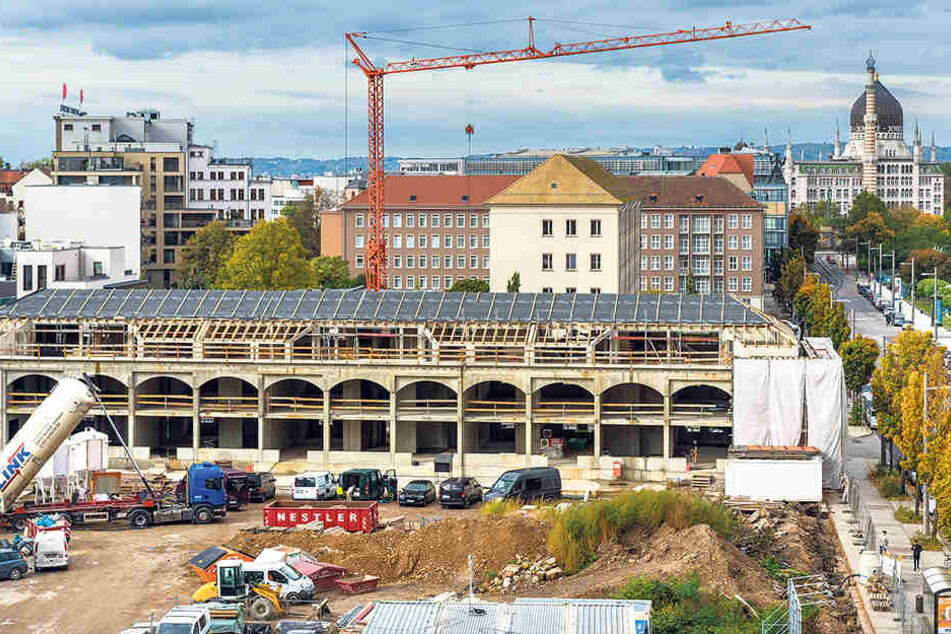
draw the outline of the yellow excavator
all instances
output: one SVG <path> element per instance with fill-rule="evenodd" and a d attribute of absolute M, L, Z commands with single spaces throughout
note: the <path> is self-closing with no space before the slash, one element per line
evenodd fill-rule
<path fill-rule="evenodd" d="M 214 600 L 225 602 L 243 603 L 250 618 L 254 620 L 270 620 L 285 613 L 285 608 L 280 599 L 279 592 L 263 584 L 251 584 L 246 580 L 243 567 L 244 562 L 237 559 L 224 559 L 217 563 L 216 580 L 203 584 L 193 595 L 192 602 L 201 603 Z"/>

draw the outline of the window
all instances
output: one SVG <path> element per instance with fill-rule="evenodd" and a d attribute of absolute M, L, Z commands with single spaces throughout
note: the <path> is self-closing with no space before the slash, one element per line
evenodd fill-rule
<path fill-rule="evenodd" d="M 736 235 L 729 235 L 728 238 L 728 249 L 732 250 L 736 250 L 738 247 L 738 239 Z"/>
<path fill-rule="evenodd" d="M 675 262 L 673 256 L 664 256 L 663 260 L 664 262 L 664 269 L 672 271 L 675 267 Z"/>
<path fill-rule="evenodd" d="M 65 131 L 72 131 L 73 129 L 73 124 L 69 123 L 67 123 L 63 125 L 64 132 Z"/>
<path fill-rule="evenodd" d="M 441 280 L 440 276 L 436 275 L 432 275 L 431 278 L 432 288 L 435 289 L 439 289 L 441 284 L 440 285 Z"/>
<path fill-rule="evenodd" d="M 742 256 L 742 271 L 752 271 L 752 260 L 751 256 Z"/>
<path fill-rule="evenodd" d="M 693 258 L 693 272 L 697 275 L 708 275 L 710 271 L 710 258 L 705 256 L 698 256 Z"/>
<path fill-rule="evenodd" d="M 483 215 L 482 213 L 482 227 L 485 228 L 489 228 L 490 224 L 489 215 L 488 213 L 484 213 Z"/>
<path fill-rule="evenodd" d="M 179 162 L 178 157 L 163 157 L 163 171 L 168 172 L 175 172 L 179 171 Z"/>
<path fill-rule="evenodd" d="M 393 222 L 393 228 L 402 228 L 402 213 L 395 213 L 392 218 Z"/>
<path fill-rule="evenodd" d="M 591 219 L 590 222 L 590 233 L 591 237 L 599 237 L 602 235 L 601 220 L 597 219 Z"/>
<path fill-rule="evenodd" d="M 47 288 L 47 265 L 37 265 L 37 290 L 42 290 Z"/>
<path fill-rule="evenodd" d="M 27 265 L 22 268 L 22 275 L 23 285 L 22 287 L 24 291 L 33 291 L 33 265 Z"/>
<path fill-rule="evenodd" d="M 651 256 L 650 261 L 651 266 L 651 270 L 660 270 L 661 266 L 661 260 L 660 256 Z"/>
<path fill-rule="evenodd" d="M 398 275 L 393 277 L 393 288 L 398 289 L 402 288 L 402 280 L 401 276 Z"/>
<path fill-rule="evenodd" d="M 452 246 L 452 235 L 446 234 L 445 236 L 444 234 L 443 244 L 444 248 L 451 248 Z"/>
<path fill-rule="evenodd" d="M 478 228 L 478 216 L 475 214 L 470 214 L 469 217 L 469 227 L 472 228 Z"/>
<path fill-rule="evenodd" d="M 452 287 L 453 283 L 453 277 L 451 276 L 444 276 L 444 288 L 448 290 Z"/>
<path fill-rule="evenodd" d="M 414 248 L 415 246 L 415 235 L 411 234 L 407 234 L 409 235 L 406 235 L 406 247 L 409 248 Z"/>
<path fill-rule="evenodd" d="M 406 227 L 411 228 L 415 227 L 415 222 L 416 216 L 413 214 L 407 214 L 406 217 Z"/>
<path fill-rule="evenodd" d="M 664 214 L 664 229 L 672 229 L 674 224 L 674 218 L 673 214 Z"/>
<path fill-rule="evenodd" d="M 231 171 L 230 174 L 230 180 L 237 180 L 236 173 L 237 172 Z"/>
<path fill-rule="evenodd" d="M 641 234 L 640 238 L 641 244 L 641 249 L 647 249 L 648 245 L 648 236 L 645 234 Z"/>
<path fill-rule="evenodd" d="M 482 236 L 482 248 L 486 249 L 490 248 L 490 236 L 486 234 Z"/>
<path fill-rule="evenodd" d="M 175 254 L 174 250 L 170 249 L 165 249 L 163 255 L 163 260 L 165 264 L 175 264 Z"/>
<path fill-rule="evenodd" d="M 482 268 L 487 269 L 489 268 L 490 264 L 490 260 L 489 256 L 483 256 L 482 259 Z"/>
<path fill-rule="evenodd" d="M 747 251 L 752 249 L 752 235 L 742 235 L 742 249 Z"/>
<path fill-rule="evenodd" d="M 646 213 L 641 213 L 640 220 L 640 227 L 645 230 L 648 226 L 648 214 Z"/>
<path fill-rule="evenodd" d="M 648 289 L 648 281 L 649 281 L 647 277 L 641 277 L 640 280 L 640 290 L 643 291 L 647 291 Z"/>
<path fill-rule="evenodd" d="M 674 288 L 674 278 L 671 276 L 666 276 L 664 279 L 664 291 L 668 293 L 673 292 Z"/>
<path fill-rule="evenodd" d="M 478 268 L 478 256 L 473 255 L 469 255 L 469 268 L 474 269 Z"/>
<path fill-rule="evenodd" d="M 752 277 L 742 277 L 742 291 L 746 293 L 752 292 Z"/>
<path fill-rule="evenodd" d="M 456 264 L 457 268 L 464 269 L 466 266 L 466 260 L 464 255 L 458 255 L 456 259 Z"/>
<path fill-rule="evenodd" d="M 715 219 L 715 229 L 714 227 L 715 232 L 720 233 L 724 232 L 724 218 L 721 216 L 717 216 Z"/>
<path fill-rule="evenodd" d="M 599 287 L 591 287 L 589 292 L 592 294 L 596 295 L 600 294 L 601 290 Z"/>
<path fill-rule="evenodd" d="M 418 243 L 420 248 L 425 248 L 429 245 L 427 245 L 428 239 L 428 235 L 426 234 L 420 234 L 418 237 Z"/>
<path fill-rule="evenodd" d="M 714 253 L 722 254 L 724 250 L 724 242 L 722 236 L 715 236 L 714 241 Z"/>
<path fill-rule="evenodd" d="M 674 235 L 664 235 L 663 241 L 665 250 L 672 250 L 674 247 Z"/>
<path fill-rule="evenodd" d="M 406 288 L 411 289 L 415 288 L 415 276 L 409 275 L 406 278 Z"/>
<path fill-rule="evenodd" d="M 723 275 L 723 259 L 718 257 L 714 259 L 714 275 Z"/>
<path fill-rule="evenodd" d="M 65 281 L 65 274 L 66 268 L 64 264 L 59 264 L 54 266 L 54 281 Z"/>
<path fill-rule="evenodd" d="M 439 228 L 440 226 L 440 216 L 437 214 L 432 214 L 432 218 L 431 219 L 432 221 L 431 226 L 434 228 Z M 421 225 L 419 226 L 423 226 L 425 225 Z"/>
<path fill-rule="evenodd" d="M 732 229 L 736 229 L 738 226 L 738 214 L 728 214 L 728 228 Z"/>
<path fill-rule="evenodd" d="M 658 234 L 653 234 L 651 238 L 650 244 L 652 249 L 659 249 L 661 245 L 661 236 Z"/>
<path fill-rule="evenodd" d="M 390 227 L 390 218 L 389 214 L 384 214 L 383 221 L 383 226 L 386 228 Z"/>
<path fill-rule="evenodd" d="M 364 235 L 362 234 L 358 234 L 356 235 L 355 236 L 355 248 L 363 248 L 364 246 Z"/>
<path fill-rule="evenodd" d="M 397 269 L 402 268 L 402 257 L 399 255 L 394 255 L 393 258 L 393 268 Z"/>
<path fill-rule="evenodd" d="M 710 217 L 705 215 L 700 216 L 695 216 L 693 219 L 693 230 L 696 232 L 710 232 Z"/>
<path fill-rule="evenodd" d="M 565 256 L 565 267 L 567 271 L 572 271 L 576 270 L 577 266 L 576 258 L 576 254 L 572 253 L 566 253 Z"/>
<path fill-rule="evenodd" d="M 591 253 L 590 256 L 590 271 L 601 271 L 601 255 L 597 253 Z"/>
<path fill-rule="evenodd" d="M 689 217 L 685 215 L 680 215 L 680 225 L 679 229 L 681 233 L 689 232 Z"/>
<path fill-rule="evenodd" d="M 421 228 L 425 228 L 427 225 L 427 215 L 425 214 L 419 214 L 418 219 L 418 226 Z"/>
<path fill-rule="evenodd" d="M 730 271 L 734 271 L 738 270 L 738 260 L 737 256 L 732 255 L 727 257 L 728 269 Z"/>
<path fill-rule="evenodd" d="M 710 236 L 703 234 L 693 235 L 693 253 L 698 254 L 708 254 L 710 251 Z"/>
<path fill-rule="evenodd" d="M 452 226 L 452 215 L 450 214 L 445 214 L 443 218 L 443 224 L 444 228 L 451 228 Z"/>
<path fill-rule="evenodd" d="M 356 254 L 355 257 L 355 268 L 360 269 L 364 268 L 364 258 L 363 254 Z"/>
<path fill-rule="evenodd" d="M 406 264 L 406 268 L 415 268 L 415 257 L 412 255 L 406 255 L 405 258 Z"/>
<path fill-rule="evenodd" d="M 650 225 L 652 229 L 659 229 L 661 225 L 661 214 L 652 214 L 651 217 L 651 225 Z"/>
<path fill-rule="evenodd" d="M 743 214 L 742 219 L 742 229 L 750 229 L 752 226 L 752 214 Z"/>
<path fill-rule="evenodd" d="M 576 220 L 572 219 L 565 220 L 565 234 L 569 237 L 573 237 L 577 235 L 577 224 Z"/>
<path fill-rule="evenodd" d="M 470 235 L 469 238 L 469 247 L 470 249 L 474 249 L 478 248 L 478 240 L 479 236 L 475 235 Z"/>
<path fill-rule="evenodd" d="M 427 255 L 423 254 L 418 255 L 419 268 L 426 268 L 428 264 L 427 263 Z"/>
<path fill-rule="evenodd" d="M 453 261 L 452 256 L 448 255 L 446 255 L 443 259 L 444 268 L 451 269 L 452 267 L 452 263 Z"/>
<path fill-rule="evenodd" d="M 431 236 L 430 247 L 436 249 L 440 248 L 440 242 L 439 235 L 433 235 Z"/>
<path fill-rule="evenodd" d="M 565 292 L 568 294 L 575 294 L 577 291 L 576 287 L 566 287 Z"/>
<path fill-rule="evenodd" d="M 465 214 L 461 213 L 456 215 L 456 228 L 465 228 L 466 224 L 466 219 Z"/>
<path fill-rule="evenodd" d="M 649 260 L 648 256 L 641 256 L 640 261 L 640 268 L 643 272 L 643 270 L 647 270 L 649 265 Z"/>
<path fill-rule="evenodd" d="M 554 290 L 550 287 L 543 287 L 541 291 L 543 293 L 551 294 L 553 291 Z"/>
<path fill-rule="evenodd" d="M 542 253 L 542 271 L 550 271 L 553 269 L 552 262 L 552 253 Z"/>
<path fill-rule="evenodd" d="M 103 265 L 101 261 L 93 261 L 93 276 L 103 276 Z"/>
<path fill-rule="evenodd" d="M 542 237 L 549 237 L 553 236 L 553 221 L 550 219 L 542 219 Z"/>
<path fill-rule="evenodd" d="M 418 284 L 420 289 L 426 289 L 427 285 L 427 280 L 426 276 L 420 276 L 418 279 Z"/>
<path fill-rule="evenodd" d="M 410 202 L 414 202 L 417 200 L 417 196 L 415 194 L 411 194 L 410 196 L 409 194 L 409 200 Z"/>
<path fill-rule="evenodd" d="M 237 191 L 235 188 L 231 188 L 230 191 L 230 200 L 236 200 L 237 198 Z"/>
<path fill-rule="evenodd" d="M 440 258 L 437 254 L 432 254 L 430 258 L 431 266 L 431 268 L 439 268 L 440 262 Z"/>
<path fill-rule="evenodd" d="M 660 276 L 651 277 L 651 290 L 655 291 L 659 291 L 661 287 Z"/>

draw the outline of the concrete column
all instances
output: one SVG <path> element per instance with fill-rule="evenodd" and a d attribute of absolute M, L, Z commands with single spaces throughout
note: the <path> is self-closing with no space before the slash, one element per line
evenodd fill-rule
<path fill-rule="evenodd" d="M 130 375 L 128 383 L 128 398 L 129 398 L 127 410 L 127 437 L 126 441 L 130 449 L 135 446 L 136 405 L 135 398 L 136 375 L 133 371 Z"/>
<path fill-rule="evenodd" d="M 193 439 L 192 443 L 193 455 L 193 460 L 197 462 L 198 456 L 198 452 L 200 440 L 200 391 L 198 387 L 194 387 L 197 383 L 194 376 L 192 378 L 193 400 Z"/>
<path fill-rule="evenodd" d="M 462 390 L 457 391 L 457 411 L 456 416 L 457 438 L 457 449 L 459 472 L 461 476 L 465 476 L 465 448 L 466 446 L 465 439 L 463 399 Z M 460 380 L 460 385 L 463 383 Z"/>
<path fill-rule="evenodd" d="M 526 464 L 530 464 L 530 457 L 533 452 L 533 393 L 531 386 L 525 395 L 525 446 Z"/>
<path fill-rule="evenodd" d="M 397 430 L 399 426 L 397 415 L 397 392 L 395 382 L 391 385 L 389 405 L 389 449 L 391 466 L 395 468 L 396 464 L 397 442 Z"/>
<path fill-rule="evenodd" d="M 263 462 L 263 454 L 265 439 L 265 429 L 268 425 L 266 421 L 264 378 L 260 375 L 258 377 L 257 413 L 258 417 L 257 424 L 258 422 L 258 460 Z"/>
<path fill-rule="evenodd" d="M 670 423 L 671 409 L 671 398 L 669 384 L 668 386 L 667 393 L 664 394 L 663 427 L 663 455 L 665 460 L 671 458 L 671 427 Z"/>
<path fill-rule="evenodd" d="M 331 421 L 330 398 L 330 391 L 326 389 L 323 393 L 322 410 L 322 447 L 323 465 L 326 469 L 330 462 L 329 456 L 331 439 Z"/>
<path fill-rule="evenodd" d="M 602 398 L 600 393 L 595 393 L 594 398 L 594 457 L 596 460 L 600 458 L 601 454 L 601 414 Z"/>
<path fill-rule="evenodd" d="M 9 423 L 7 413 L 7 378 L 5 370 L 0 370 L 0 386 L 3 392 L 0 398 L 0 421 L 2 421 L 2 427 L 0 427 L 0 447 L 5 446 L 9 440 Z"/>

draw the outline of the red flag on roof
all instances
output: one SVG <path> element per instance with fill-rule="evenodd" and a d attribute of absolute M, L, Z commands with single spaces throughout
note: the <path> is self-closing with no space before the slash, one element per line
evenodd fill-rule
<path fill-rule="evenodd" d="M 62 85 L 62 99 L 65 100 L 67 96 L 67 86 L 65 82 Z"/>
<path fill-rule="evenodd" d="M 84 97 L 83 91 L 84 90 L 80 89 L 79 94 L 79 104 L 82 105 Z"/>

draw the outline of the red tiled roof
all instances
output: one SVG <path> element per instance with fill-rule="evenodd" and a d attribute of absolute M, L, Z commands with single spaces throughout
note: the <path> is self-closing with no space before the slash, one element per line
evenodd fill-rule
<path fill-rule="evenodd" d="M 389 175 L 384 178 L 384 205 L 391 207 L 424 207 L 463 206 L 480 206 L 487 200 L 518 179 L 517 175 L 427 175 L 423 176 L 409 175 Z M 364 208 L 368 207 L 368 193 L 363 191 L 341 207 L 345 209 Z M 468 196 L 467 201 L 463 201 L 463 196 Z"/>
<path fill-rule="evenodd" d="M 28 173 L 28 170 L 0 170 L 0 186 L 11 186 L 17 182 Z"/>
<path fill-rule="evenodd" d="M 628 183 L 631 189 L 629 197 L 642 200 L 642 208 L 748 208 L 755 209 L 763 207 L 734 184 L 724 178 L 708 178 L 700 176 L 676 176 L 672 175 L 650 176 L 639 176 L 619 177 Z"/>
<path fill-rule="evenodd" d="M 754 181 L 754 159 L 752 154 L 712 154 L 697 171 L 697 175 L 702 176 L 717 176 L 723 174 L 743 174 L 752 188 Z"/>

